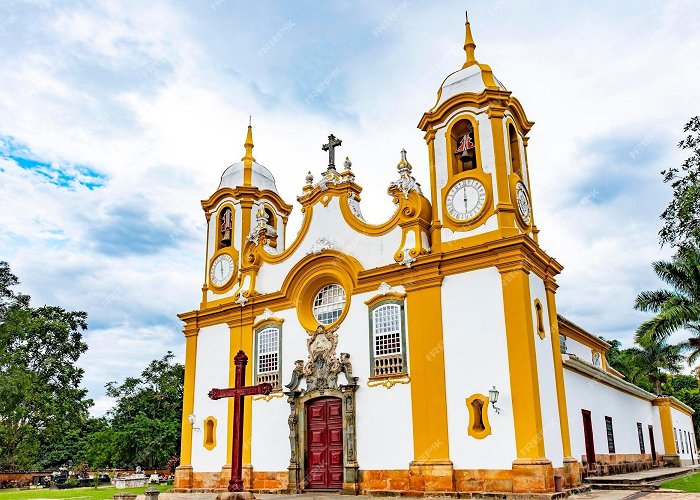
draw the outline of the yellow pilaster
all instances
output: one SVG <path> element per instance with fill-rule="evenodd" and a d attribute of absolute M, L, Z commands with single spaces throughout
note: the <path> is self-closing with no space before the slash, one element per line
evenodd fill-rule
<path fill-rule="evenodd" d="M 508 167 L 509 161 L 506 153 L 505 138 L 503 126 L 504 109 L 492 106 L 488 112 L 491 125 L 494 149 L 496 177 L 496 190 L 498 194 L 498 202 L 496 208 L 497 217 L 501 231 L 506 230 L 504 236 L 517 233 L 515 226 L 515 210 L 511 202 L 508 178 Z"/>
<path fill-rule="evenodd" d="M 180 465 L 191 465 L 192 447 L 192 426 L 189 422 L 189 415 L 193 413 L 197 346 L 197 339 L 199 329 L 186 327 L 184 331 L 186 339 L 185 362 L 184 384 L 183 391 L 183 406 L 181 430 L 181 442 Z"/>
<path fill-rule="evenodd" d="M 540 395 L 534 337 L 529 278 L 529 272 L 521 265 L 498 267 L 501 274 L 511 390 L 517 453 L 517 459 L 540 459 L 545 457 L 545 452 L 540 399 Z"/>
<path fill-rule="evenodd" d="M 251 318 L 243 318 L 241 321 L 229 323 L 230 333 L 229 383 L 229 387 L 233 387 L 235 383 L 235 367 L 233 360 L 239 350 L 243 350 L 249 358 L 246 370 L 246 385 L 251 385 L 253 382 L 253 366 L 254 360 L 252 322 Z M 243 465 L 249 465 L 251 461 L 252 417 L 252 409 L 251 398 L 244 398 L 245 411 L 244 416 L 243 445 L 243 450 L 242 461 Z M 232 450 L 234 398 L 228 398 L 227 458 L 227 464 L 230 465 L 230 450 Z"/>
<path fill-rule="evenodd" d="M 652 404 L 658 407 L 664 446 L 664 455 L 674 455 L 678 454 L 674 433 L 670 399 L 664 398 L 660 398 L 653 401 Z"/>
<path fill-rule="evenodd" d="M 441 277 L 427 281 L 406 285 L 408 336 L 410 351 L 410 365 L 414 452 L 414 461 L 418 463 L 438 462 L 443 464 L 449 461 L 448 429 L 447 418 L 443 334 L 441 312 Z"/>
<path fill-rule="evenodd" d="M 424 136 L 428 146 L 429 156 L 430 185 L 431 191 L 432 216 L 431 233 L 431 247 L 433 252 L 439 252 L 441 245 L 441 235 L 440 230 L 442 226 L 438 217 L 438 210 L 439 204 L 436 175 L 435 152 L 435 133 L 431 128 Z"/>
<path fill-rule="evenodd" d="M 560 424 L 560 428 L 564 458 L 571 458 L 571 450 L 569 424 L 564 379 L 557 314 L 555 297 L 555 293 L 557 286 L 552 279 L 548 279 L 545 283 L 546 293 L 546 298 L 550 328 L 550 333 L 553 356 L 555 381 L 557 394 L 558 409 Z"/>

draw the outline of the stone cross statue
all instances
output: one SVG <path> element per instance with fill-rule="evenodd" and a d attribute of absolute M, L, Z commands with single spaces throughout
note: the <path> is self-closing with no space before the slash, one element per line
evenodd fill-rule
<path fill-rule="evenodd" d="M 213 388 L 208 394 L 209 398 L 216 400 L 229 397 L 234 397 L 233 433 L 231 457 L 231 477 L 228 487 L 228 492 L 243 492 L 242 469 L 243 428 L 244 410 L 244 397 L 259 394 L 268 395 L 272 390 L 271 384 L 264 383 L 253 386 L 245 386 L 245 368 L 248 362 L 248 356 L 240 349 L 234 358 L 235 372 L 235 384 L 233 388 L 221 389 Z"/>
<path fill-rule="evenodd" d="M 328 151 L 329 157 L 329 161 L 328 168 L 334 170 L 335 170 L 335 148 L 342 144 L 342 140 L 338 139 L 332 133 L 328 137 L 328 143 L 321 146 L 324 151 Z"/>

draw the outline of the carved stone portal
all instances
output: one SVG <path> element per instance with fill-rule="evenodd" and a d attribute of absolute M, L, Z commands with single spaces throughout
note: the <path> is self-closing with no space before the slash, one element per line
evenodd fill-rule
<path fill-rule="evenodd" d="M 358 387 L 358 378 L 352 376 L 352 367 L 349 354 L 342 352 L 339 358 L 336 354 L 338 337 L 334 330 L 326 330 L 322 325 L 307 340 L 308 357 L 306 363 L 301 360 L 296 360 L 290 383 L 285 386 L 288 390 L 285 394 L 290 407 L 290 414 L 288 421 L 290 431 L 289 436 L 291 452 L 289 468 L 289 493 L 300 493 L 304 491 L 305 484 L 306 424 L 306 403 L 313 399 L 324 396 L 336 397 L 342 400 L 343 422 L 343 455 L 344 469 L 343 492 L 354 494 L 359 493 L 359 468 L 356 457 L 356 414 L 355 393 Z M 341 372 L 344 376 L 346 385 L 338 385 L 338 377 Z M 301 388 L 302 381 L 306 382 L 306 388 Z"/>

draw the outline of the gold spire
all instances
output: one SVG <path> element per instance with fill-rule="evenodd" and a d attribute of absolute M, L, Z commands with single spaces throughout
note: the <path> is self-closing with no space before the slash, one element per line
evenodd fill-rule
<path fill-rule="evenodd" d="M 465 11 L 466 20 L 465 25 L 465 40 L 464 49 L 466 53 L 466 61 L 462 68 L 465 68 L 477 63 L 474 54 L 476 46 L 472 34 L 470 24 L 468 18 L 468 13 Z"/>
<path fill-rule="evenodd" d="M 249 115 L 249 123 L 248 127 L 246 140 L 244 146 L 246 151 L 245 155 L 241 160 L 244 164 L 244 186 L 252 186 L 252 165 L 255 160 L 252 155 L 252 151 L 254 146 L 252 132 L 252 119 Z"/>

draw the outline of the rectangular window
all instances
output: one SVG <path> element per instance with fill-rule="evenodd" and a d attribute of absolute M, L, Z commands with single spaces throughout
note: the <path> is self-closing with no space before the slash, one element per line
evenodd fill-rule
<path fill-rule="evenodd" d="M 567 343 L 567 337 L 564 335 L 560 334 L 560 351 L 563 353 L 567 353 L 567 346 L 566 341 Z"/>
<path fill-rule="evenodd" d="M 613 428 L 612 417 L 607 416 L 605 417 L 608 445 L 608 449 L 610 454 L 615 454 L 615 448 Z"/>
<path fill-rule="evenodd" d="M 265 327 L 257 332 L 256 339 L 256 383 L 270 383 L 275 388 L 279 388 L 280 357 L 280 328 L 276 327 Z"/>
<path fill-rule="evenodd" d="M 398 301 L 385 301 L 370 310 L 370 324 L 372 368 L 372 376 L 388 376 L 406 373 L 405 334 L 403 303 Z"/>
<path fill-rule="evenodd" d="M 645 454 L 644 438 L 642 429 L 642 425 L 641 423 L 637 423 L 638 436 L 640 448 L 640 452 L 641 454 Z"/>
<path fill-rule="evenodd" d="M 676 448 L 676 452 L 679 452 L 680 450 L 678 442 L 677 429 L 675 428 L 673 428 L 673 432 L 675 441 Z"/>

